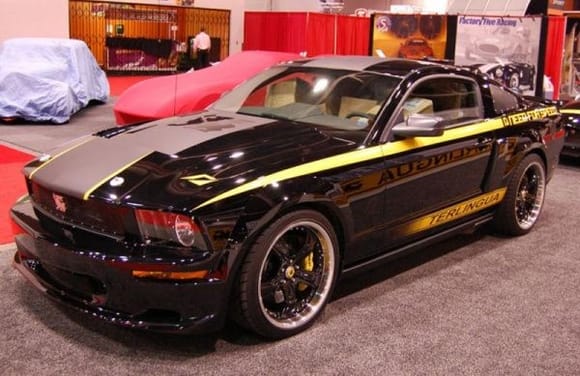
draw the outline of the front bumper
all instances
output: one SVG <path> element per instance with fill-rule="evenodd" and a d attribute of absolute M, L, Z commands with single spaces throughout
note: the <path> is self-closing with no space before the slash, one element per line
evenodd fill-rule
<path fill-rule="evenodd" d="M 11 212 L 13 219 L 26 232 L 15 237 L 17 249 L 13 265 L 22 274 L 38 289 L 54 300 L 99 319 L 121 326 L 166 332 L 185 333 L 202 333 L 220 330 L 225 321 L 227 306 L 227 280 L 214 278 L 183 281 L 175 281 L 134 278 L 131 272 L 132 268 L 151 270 L 156 264 L 131 255 L 129 251 L 124 255 L 106 256 L 106 252 L 83 250 L 60 244 L 44 233 L 28 203 L 17 205 Z M 194 270 L 198 265 L 185 266 Z M 184 266 L 180 265 L 179 270 L 184 270 Z"/>

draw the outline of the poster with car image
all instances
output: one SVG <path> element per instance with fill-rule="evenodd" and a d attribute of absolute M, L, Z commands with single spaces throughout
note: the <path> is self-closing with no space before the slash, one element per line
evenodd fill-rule
<path fill-rule="evenodd" d="M 396 14 L 374 13 L 372 19 L 373 25 L 372 48 L 373 56 L 396 57 L 415 59 L 423 59 L 428 58 L 443 59 L 445 55 L 445 51 L 447 35 L 447 30 L 446 17 L 441 15 Z"/>
<path fill-rule="evenodd" d="M 468 65 L 474 67 L 511 88 L 525 94 L 534 94 L 539 54 L 539 48 L 541 28 L 541 19 L 537 17 L 499 17 L 477 16 L 458 16 L 457 33 L 455 53 L 455 64 L 460 65 Z"/>

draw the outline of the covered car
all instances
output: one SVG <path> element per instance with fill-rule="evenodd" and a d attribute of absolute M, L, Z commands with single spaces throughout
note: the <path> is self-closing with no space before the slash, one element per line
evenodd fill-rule
<path fill-rule="evenodd" d="M 17 38 L 4 41 L 0 48 L 0 118 L 20 118 L 33 122 L 51 122 L 59 124 L 67 122 L 72 115 L 93 101 L 107 102 L 109 94 L 109 85 L 105 73 L 99 66 L 85 42 L 73 39 L 47 38 Z"/>
<path fill-rule="evenodd" d="M 202 109 L 212 103 L 224 93 L 249 77 L 274 64 L 281 62 L 299 59 L 301 55 L 293 53 L 268 51 L 243 51 L 228 57 L 219 63 L 207 68 L 169 76 L 156 77 L 134 84 L 120 95 L 114 106 L 114 113 L 117 124 L 122 125 L 158 119 L 169 116 L 183 114 Z"/>

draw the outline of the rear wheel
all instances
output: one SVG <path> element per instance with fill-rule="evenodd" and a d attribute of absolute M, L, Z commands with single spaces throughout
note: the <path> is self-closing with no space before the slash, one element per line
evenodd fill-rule
<path fill-rule="evenodd" d="M 260 335 L 271 338 L 284 338 L 300 332 L 311 326 L 320 314 L 331 296 L 338 272 L 339 256 L 336 236 L 330 223 L 324 216 L 317 212 L 309 210 L 300 210 L 283 216 L 268 227 L 256 241 L 249 252 L 242 266 L 239 288 L 239 299 L 242 324 Z"/>
<path fill-rule="evenodd" d="M 495 222 L 495 227 L 497 231 L 508 235 L 522 235 L 528 233 L 536 223 L 543 207 L 546 184 L 545 166 L 541 158 L 535 154 L 529 154 L 520 163 L 514 171 L 511 179 L 508 185 L 506 194 L 496 213 Z"/>

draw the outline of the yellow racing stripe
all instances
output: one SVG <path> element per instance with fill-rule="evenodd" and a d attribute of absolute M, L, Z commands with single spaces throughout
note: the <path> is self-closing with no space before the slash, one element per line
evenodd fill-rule
<path fill-rule="evenodd" d="M 564 108 L 560 110 L 560 113 L 565 114 L 569 114 L 576 115 L 580 114 L 580 109 L 566 109 Z"/>
<path fill-rule="evenodd" d="M 441 143 L 495 130 L 504 127 L 504 123 L 501 118 L 499 118 L 447 130 L 441 137 L 417 137 L 389 143 L 383 145 L 365 148 L 292 167 L 259 178 L 218 195 L 197 206 L 194 210 L 237 195 L 272 184 L 298 177 L 329 170 L 335 168 L 342 167 L 401 153 L 411 150 Z"/>

